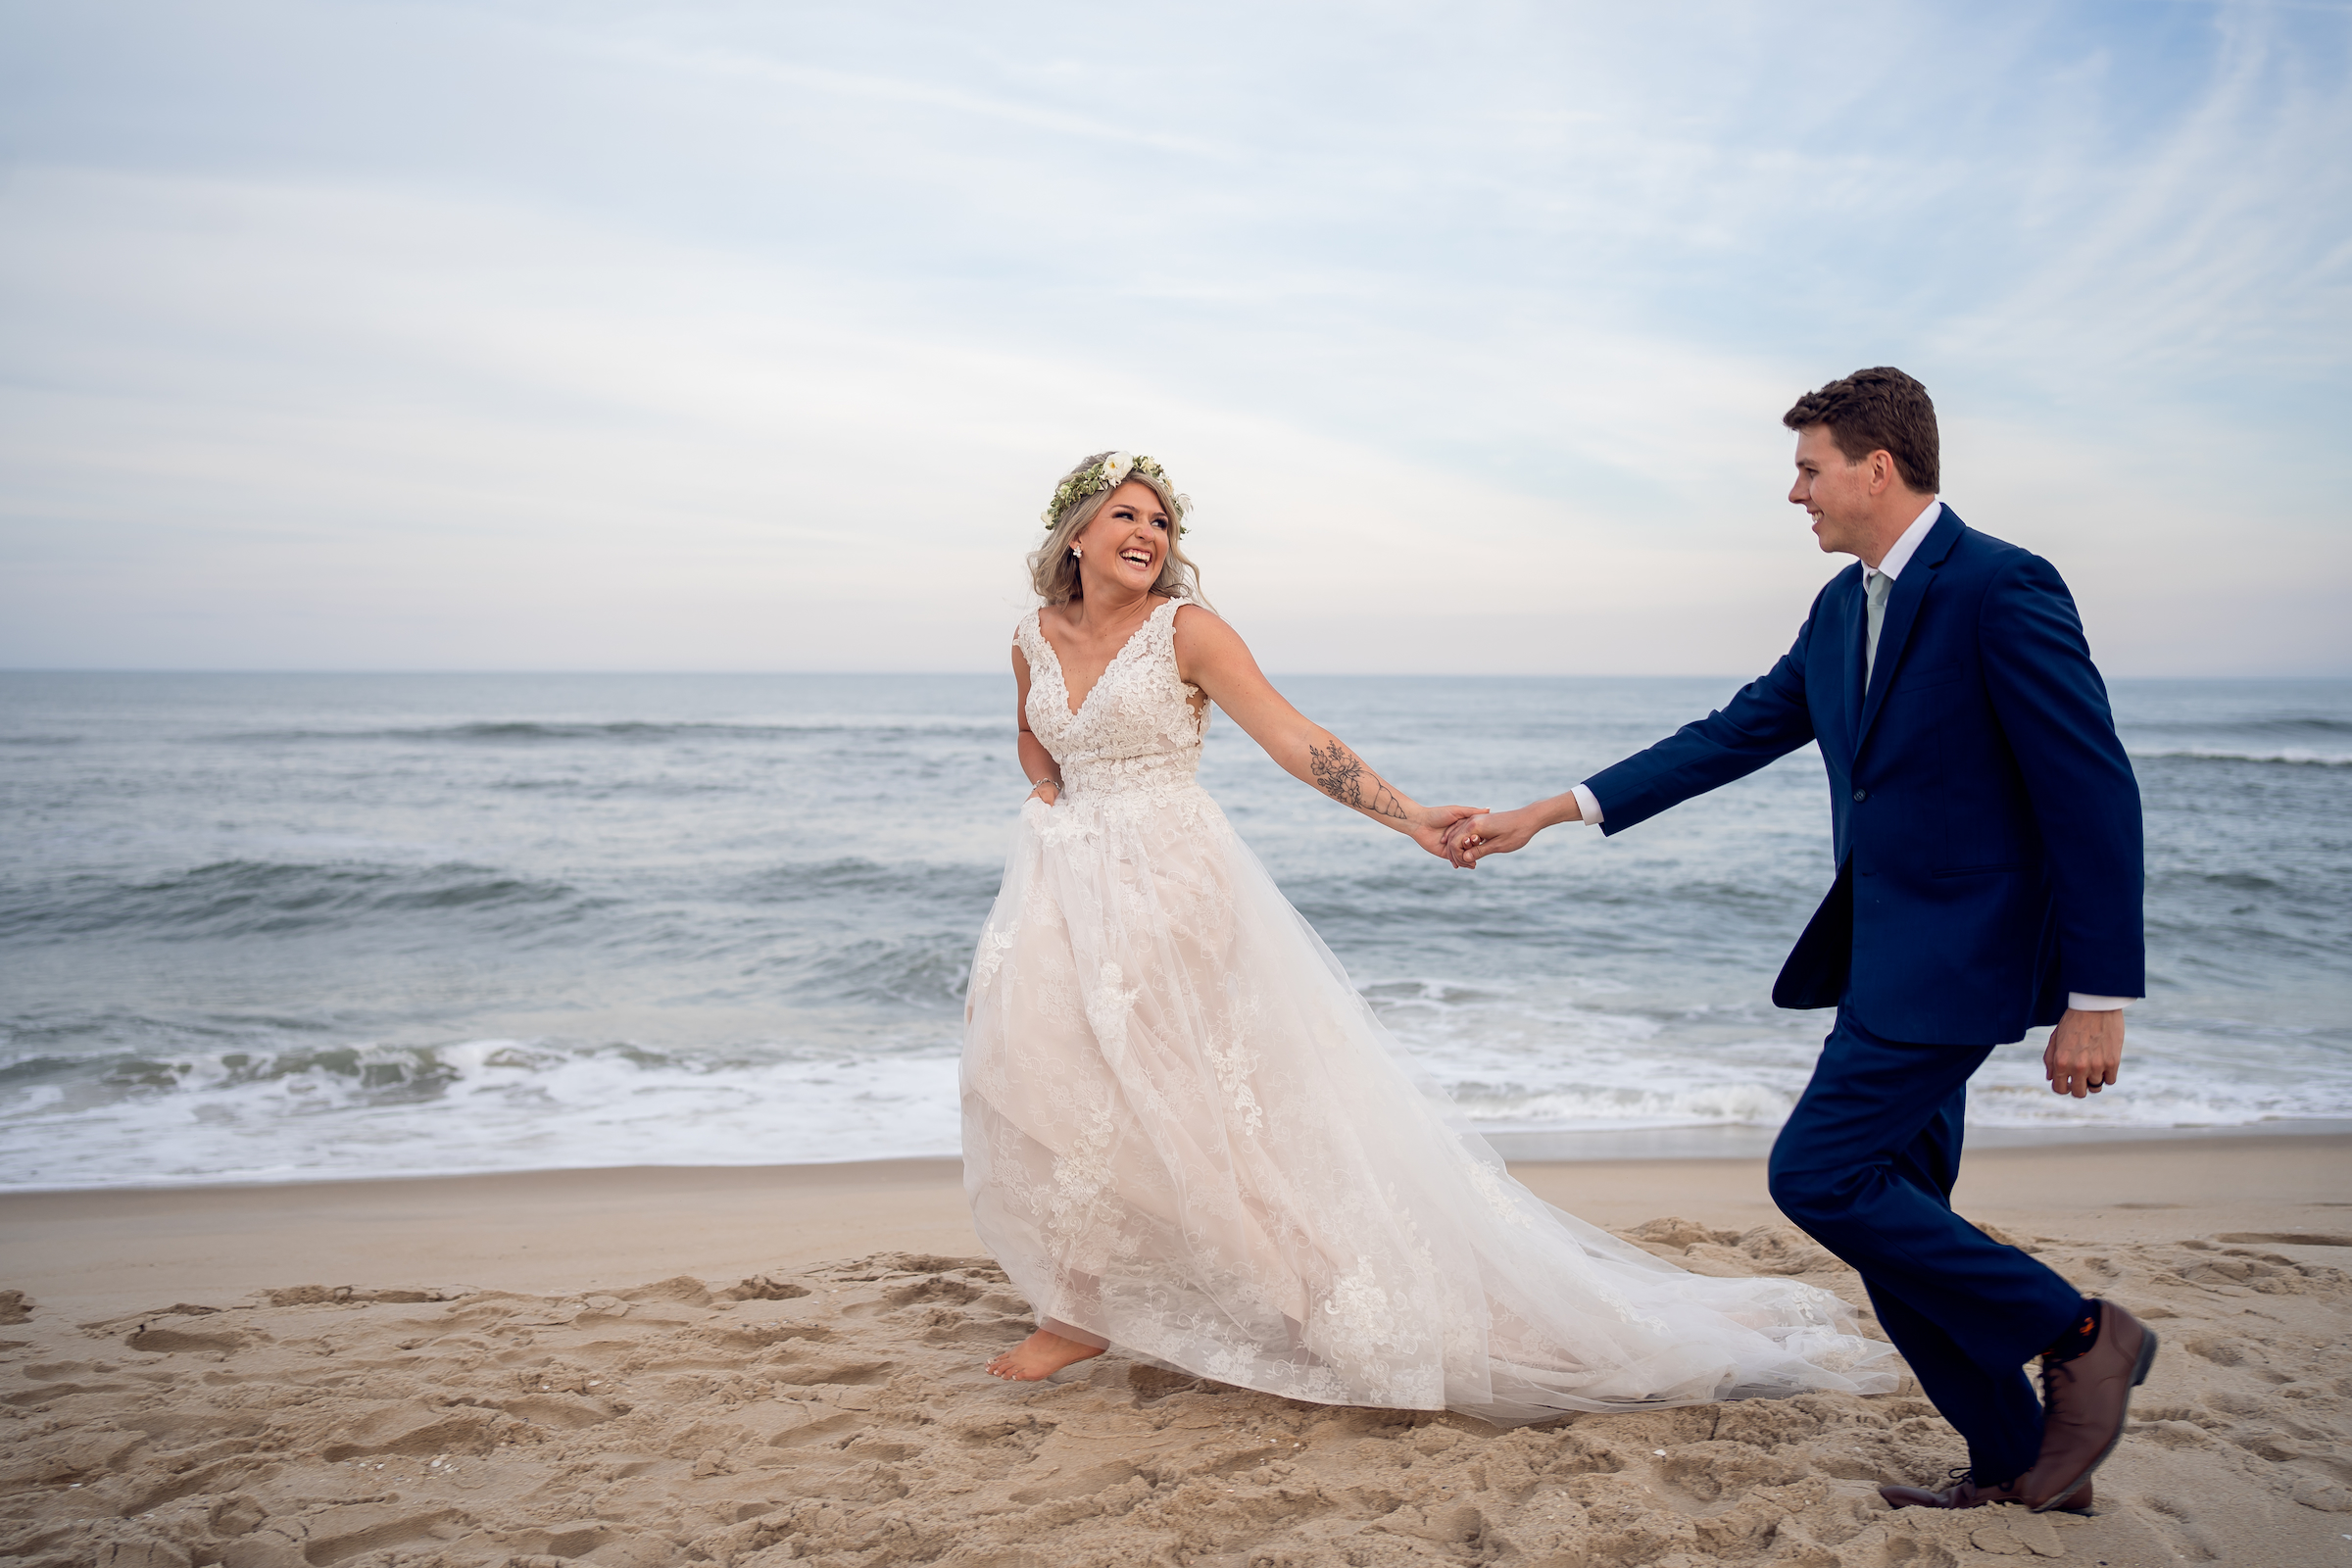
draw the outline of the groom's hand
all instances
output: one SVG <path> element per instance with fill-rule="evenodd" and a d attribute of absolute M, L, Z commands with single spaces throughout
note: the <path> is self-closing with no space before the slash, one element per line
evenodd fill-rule
<path fill-rule="evenodd" d="M 2117 1082 L 2125 1038 L 2124 1009 L 2086 1010 L 2068 1008 L 2053 1031 L 2044 1053 L 2045 1074 L 2054 1093 L 2080 1099 Z"/>

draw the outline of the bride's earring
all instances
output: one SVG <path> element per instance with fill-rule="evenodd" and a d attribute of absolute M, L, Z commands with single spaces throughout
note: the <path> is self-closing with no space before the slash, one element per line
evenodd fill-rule
<path fill-rule="evenodd" d="M 1071 545 L 1070 553 L 1073 559 L 1081 559 L 1081 552 L 1077 546 Z"/>

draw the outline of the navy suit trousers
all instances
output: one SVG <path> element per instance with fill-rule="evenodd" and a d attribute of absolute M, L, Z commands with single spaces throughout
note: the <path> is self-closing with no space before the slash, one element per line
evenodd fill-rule
<path fill-rule="evenodd" d="M 2009 1483 L 2035 1462 L 2041 1436 L 2041 1408 L 2022 1364 L 2064 1333 L 2080 1307 L 2082 1296 L 2051 1269 L 2017 1249 L 1995 1242 L 1952 1211 L 1949 1200 L 1961 1158 L 1967 1080 L 1992 1047 L 1900 1044 L 1873 1035 L 1841 1004 L 1811 1080 L 1776 1143 L 1770 1162 L 1770 1192 L 1784 1214 L 1861 1274 L 1883 1326 L 1929 1396 L 1969 1444 L 1971 1468 L 1980 1484 Z"/>

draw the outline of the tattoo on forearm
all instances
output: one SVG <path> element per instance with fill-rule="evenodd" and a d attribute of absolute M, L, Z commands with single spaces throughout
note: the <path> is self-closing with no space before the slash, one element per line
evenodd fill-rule
<path fill-rule="evenodd" d="M 1310 742 L 1307 749 L 1311 772 L 1318 787 L 1340 803 L 1374 814 L 1403 820 L 1407 816 L 1402 801 L 1379 775 L 1368 768 L 1360 759 L 1335 738 L 1329 749 L 1319 749 Z"/>

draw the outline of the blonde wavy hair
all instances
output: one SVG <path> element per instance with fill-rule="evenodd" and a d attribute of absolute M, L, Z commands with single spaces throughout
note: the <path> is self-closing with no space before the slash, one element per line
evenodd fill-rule
<path fill-rule="evenodd" d="M 1050 513 L 1046 543 L 1027 558 L 1035 592 L 1048 605 L 1060 605 L 1083 596 L 1078 560 L 1070 554 L 1074 542 L 1099 514 L 1118 486 L 1114 485 L 1073 497 L 1057 512 Z M 1126 480 L 1144 483 L 1152 490 L 1171 519 L 1161 569 L 1151 592 L 1208 607 L 1200 587 L 1198 567 L 1181 549 L 1182 519 L 1190 505 L 1180 500 L 1163 471 L 1152 472 L 1139 465 L 1126 473 Z M 1094 454 L 1072 467 L 1056 485 L 1055 495 L 1115 454 L 1115 450 Z"/>

